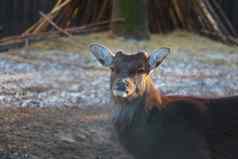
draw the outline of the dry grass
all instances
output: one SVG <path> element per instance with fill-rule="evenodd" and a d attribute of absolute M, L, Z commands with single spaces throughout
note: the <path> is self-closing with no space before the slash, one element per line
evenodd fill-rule
<path fill-rule="evenodd" d="M 127 40 L 123 38 L 118 37 L 114 37 L 108 32 L 96 33 L 87 35 L 73 36 L 73 40 L 68 38 L 60 38 L 52 40 L 45 41 L 33 44 L 32 47 L 35 48 L 47 50 L 50 49 L 58 49 L 73 52 L 88 53 L 88 45 L 93 42 L 98 42 L 103 44 L 111 48 L 118 49 L 124 48 L 122 50 L 133 52 L 143 49 L 148 51 L 162 47 L 168 47 L 174 50 L 181 49 L 189 49 L 191 53 L 195 53 L 204 49 L 208 49 L 213 51 L 226 52 L 238 52 L 238 47 L 225 45 L 219 42 L 213 41 L 205 37 L 191 33 L 182 31 L 176 31 L 169 34 L 155 34 L 151 35 L 151 39 L 146 41 Z"/>

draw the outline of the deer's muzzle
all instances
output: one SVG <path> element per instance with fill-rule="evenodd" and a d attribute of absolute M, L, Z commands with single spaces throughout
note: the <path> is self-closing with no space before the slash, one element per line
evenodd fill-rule
<path fill-rule="evenodd" d="M 129 78 L 124 78 L 122 79 L 116 80 L 113 85 L 112 90 L 113 95 L 119 97 L 125 98 L 131 95 L 132 95 L 135 90 L 135 84 L 134 86 L 133 82 L 131 82 Z"/>

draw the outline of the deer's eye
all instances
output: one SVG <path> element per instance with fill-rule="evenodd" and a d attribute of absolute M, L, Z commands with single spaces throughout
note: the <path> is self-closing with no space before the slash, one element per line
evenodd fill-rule
<path fill-rule="evenodd" d="M 114 67 L 111 67 L 111 71 L 117 73 L 119 72 L 119 69 Z"/>
<path fill-rule="evenodd" d="M 145 73 L 145 69 L 143 68 L 138 68 L 136 71 L 136 73 L 141 74 L 141 73 Z"/>

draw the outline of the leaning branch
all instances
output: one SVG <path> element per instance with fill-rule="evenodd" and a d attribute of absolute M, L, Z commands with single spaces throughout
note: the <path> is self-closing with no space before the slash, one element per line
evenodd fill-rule
<path fill-rule="evenodd" d="M 65 30 L 61 28 L 56 24 L 46 15 L 42 12 L 40 10 L 39 14 L 47 20 L 54 28 L 60 32 L 61 32 L 67 36 L 70 37 L 72 37 L 72 35 L 68 32 Z"/>
<path fill-rule="evenodd" d="M 10 49 L 14 49 L 23 47 L 25 43 L 26 39 L 29 43 L 40 41 L 47 39 L 49 39 L 59 37 L 62 35 L 62 31 L 56 30 L 58 31 L 45 32 L 34 34 L 23 34 L 19 36 L 13 36 L 2 39 L 0 39 L 0 52 L 6 51 Z M 68 28 L 63 31 L 66 32 L 70 34 L 70 35 L 74 34 L 73 35 L 84 33 L 96 32 L 106 30 L 110 29 L 109 28 L 110 21 L 102 21 L 100 22 L 91 24 L 79 27 Z M 114 19 L 113 21 L 124 21 L 121 19 Z"/>

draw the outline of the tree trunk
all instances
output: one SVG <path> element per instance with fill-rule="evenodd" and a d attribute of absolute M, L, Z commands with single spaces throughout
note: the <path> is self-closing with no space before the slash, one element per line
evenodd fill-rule
<path fill-rule="evenodd" d="M 237 17 L 238 11 L 238 1 L 236 0 L 237 1 L 233 1 L 233 7 L 231 15 L 231 20 L 235 28 L 238 28 L 238 21 Z"/>
<path fill-rule="evenodd" d="M 147 6 L 147 0 L 113 0 L 112 18 L 111 27 L 113 33 L 117 35 L 126 37 L 126 38 L 147 39 L 149 39 L 149 29 L 148 25 Z M 121 19 L 123 21 L 118 21 L 117 19 Z"/>

